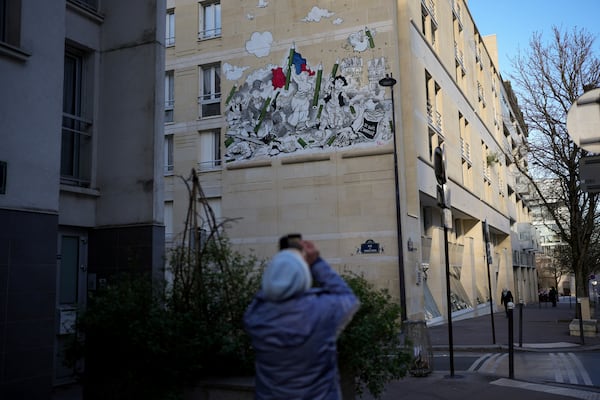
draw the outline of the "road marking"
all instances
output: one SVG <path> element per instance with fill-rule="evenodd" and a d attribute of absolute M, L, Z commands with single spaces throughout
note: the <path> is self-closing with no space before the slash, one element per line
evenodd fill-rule
<path fill-rule="evenodd" d="M 502 353 L 504 354 L 499 354 L 499 357 L 497 357 L 495 362 L 493 368 L 492 372 L 495 373 L 500 364 L 507 358 L 508 358 L 508 353 Z"/>
<path fill-rule="evenodd" d="M 508 353 L 495 353 L 486 358 L 485 360 L 477 370 L 485 372 L 494 374 L 498 368 L 501 363 L 508 357 Z"/>
<path fill-rule="evenodd" d="M 568 354 L 571 359 L 576 366 L 583 380 L 585 385 L 592 386 L 593 386 L 593 383 L 587 371 L 579 359 L 575 354 L 570 352 Z"/>
<path fill-rule="evenodd" d="M 472 371 L 470 372 L 476 371 L 483 366 L 485 360 L 487 360 L 492 354 L 493 353 L 488 353 L 486 354 L 481 356 L 469 367 L 468 371 Z"/>
<path fill-rule="evenodd" d="M 576 375 L 574 371 L 574 367 L 571 364 L 567 356 L 567 354 L 563 353 L 558 353 L 568 377 L 569 381 L 569 383 L 573 384 L 577 384 L 578 380 Z"/>
<path fill-rule="evenodd" d="M 564 383 L 563 377 L 560 368 L 558 368 L 559 362 L 557 359 L 557 356 L 553 353 L 549 353 L 550 359 L 550 364 L 557 367 L 553 368 L 554 374 L 554 380 L 559 383 Z"/>

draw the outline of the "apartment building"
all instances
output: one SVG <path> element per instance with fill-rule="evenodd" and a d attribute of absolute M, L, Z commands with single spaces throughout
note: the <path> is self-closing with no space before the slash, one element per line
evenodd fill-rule
<path fill-rule="evenodd" d="M 0 227 L 0 399 L 50 399 L 53 386 L 72 381 L 74 372 L 62 364 L 63 346 L 73 334 L 77 312 L 84 307 L 89 293 L 106 285 L 114 272 L 134 269 L 160 273 L 164 263 L 163 186 L 163 165 L 164 1 L 77 0 L 45 1 L 2 0 L 0 6 Z"/>
<path fill-rule="evenodd" d="M 532 210 L 532 223 L 539 233 L 540 251 L 536 258 L 536 267 L 538 274 L 539 286 L 542 293 L 547 292 L 553 285 L 562 294 L 575 294 L 576 284 L 574 273 L 569 273 L 570 265 L 564 265 L 565 260 L 560 258 L 560 253 L 567 251 L 567 246 L 558 233 L 558 226 L 552 215 L 548 211 L 542 200 L 535 190 L 531 188 L 528 201 Z M 541 179 L 536 182 L 547 201 L 559 211 L 558 215 L 562 217 L 562 225 L 568 224 L 569 212 L 563 201 L 556 192 L 556 188 L 561 183 L 556 179 Z M 531 187 L 531 183 L 527 182 L 523 184 Z"/>
<path fill-rule="evenodd" d="M 518 233 L 530 229 L 529 209 L 516 189 L 515 172 L 507 156 L 526 138 L 526 126 L 513 123 L 520 114 L 498 70 L 494 37 L 482 38 L 464 0 L 375 0 L 364 4 L 332 1 L 325 6 L 310 2 L 250 0 L 233 3 L 215 1 L 167 0 L 166 20 L 165 123 L 165 222 L 168 242 L 180 238 L 188 207 L 188 193 L 183 182 L 194 168 L 199 174 L 204 194 L 219 218 L 236 219 L 226 232 L 235 245 L 266 259 L 276 251 L 279 236 L 295 231 L 318 243 L 323 256 L 338 270 L 360 273 L 403 303 L 403 318 L 437 323 L 447 319 L 444 224 L 437 197 L 434 155 L 437 147 L 444 147 L 447 181 L 451 196 L 450 217 L 446 217 L 452 312 L 462 317 L 488 313 L 490 295 L 497 304 L 503 287 L 511 288 L 517 299 L 534 300 L 537 286 L 533 258 L 514 256 L 527 253 Z M 487 222 L 489 244 L 486 248 L 483 224 Z"/>

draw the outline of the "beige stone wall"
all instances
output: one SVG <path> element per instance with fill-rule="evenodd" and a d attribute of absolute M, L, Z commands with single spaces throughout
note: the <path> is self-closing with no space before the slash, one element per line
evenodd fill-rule
<path fill-rule="evenodd" d="M 225 99 L 233 87 L 240 88 L 252 72 L 271 66 L 284 66 L 293 46 L 314 70 L 320 64 L 326 78 L 337 61 L 352 57 L 362 58 L 364 67 L 359 77 L 362 85 L 368 85 L 367 61 L 384 57 L 386 73 L 390 73 L 399 81 L 394 89 L 399 186 L 400 216 L 396 218 L 393 143 L 390 139 L 365 145 L 318 149 L 274 156 L 259 156 L 224 164 L 222 169 L 200 174 L 201 183 L 210 198 L 220 199 L 222 217 L 239 218 L 227 232 L 239 249 L 252 250 L 265 259 L 275 252 L 279 236 L 295 231 L 318 243 L 323 255 L 340 271 L 349 270 L 362 273 L 379 287 L 388 288 L 396 298 L 400 292 L 397 220 L 401 221 L 401 243 L 408 318 L 424 318 L 424 284 L 428 285 L 443 316 L 446 310 L 443 229 L 435 195 L 436 183 L 433 171 L 425 76 L 427 71 L 440 92 L 431 99 L 441 117 L 441 136 L 446 148 L 449 182 L 452 192 L 453 218 L 461 223 L 449 233 L 451 245 L 462 246 L 460 281 L 472 305 L 488 298 L 488 281 L 481 221 L 487 219 L 494 231 L 494 259 L 490 269 L 495 302 L 503 286 L 513 286 L 511 227 L 508 203 L 516 200 L 505 192 L 509 176 L 507 166 L 500 162 L 490 166 L 485 176 L 487 154 L 501 153 L 504 145 L 498 72 L 495 66 L 495 42 L 481 39 L 463 1 L 432 0 L 437 28 L 434 41 L 429 29 L 422 30 L 422 1 L 331 1 L 321 7 L 333 13 L 317 22 L 304 21 L 315 4 L 289 0 L 269 1 L 266 8 L 257 7 L 257 0 L 222 3 L 222 37 L 209 40 L 198 40 L 198 1 L 173 0 L 167 5 L 176 9 L 176 45 L 167 49 L 167 70 L 175 70 L 175 122 L 166 126 L 166 133 L 175 135 L 175 174 L 187 175 L 198 163 L 198 132 L 219 127 L 224 137 L 228 134 Z M 246 69 L 238 80 L 221 75 L 222 116 L 199 119 L 198 102 L 201 64 L 225 63 Z M 184 222 L 188 195 L 175 177 L 167 177 L 168 196 L 174 198 L 174 232 Z M 254 33 L 269 32 L 273 38 L 268 54 L 258 57 L 248 52 L 245 45 Z M 374 32 L 374 47 L 359 52 L 349 44 L 349 36 L 368 27 Z M 384 251 L 374 254 L 356 253 L 367 239 L 378 243 Z M 465 178 L 464 140 L 470 145 L 470 179 Z M 458 69 L 454 43 L 459 40 L 466 74 Z M 374 95 L 390 99 L 390 89 L 383 91 L 371 80 Z M 469 122 L 465 133 L 460 133 L 459 112 Z M 427 283 L 420 265 L 426 257 L 429 262 Z M 512 205 L 520 220 L 527 220 L 526 212 Z M 425 216 L 424 208 L 431 209 L 431 216 Z M 462 10 L 457 14 L 453 6 L 458 4 Z M 422 248 L 430 239 L 432 248 Z M 408 238 L 415 248 L 409 252 Z M 460 36 L 456 20 L 461 19 Z"/>

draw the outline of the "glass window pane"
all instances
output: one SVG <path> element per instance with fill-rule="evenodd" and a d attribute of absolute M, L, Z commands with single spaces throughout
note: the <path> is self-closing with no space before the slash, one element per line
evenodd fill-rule
<path fill-rule="evenodd" d="M 220 36 L 221 34 L 221 5 L 216 3 L 215 8 L 215 35 Z"/>
<path fill-rule="evenodd" d="M 220 94 L 221 90 L 220 87 L 221 82 L 220 75 L 220 68 L 218 67 L 214 67 L 212 68 L 214 75 L 214 93 L 216 98 L 220 98 Z"/>
<path fill-rule="evenodd" d="M 206 6 L 204 9 L 204 36 L 213 36 L 214 34 L 214 30 L 215 26 L 213 5 L 209 5 L 211 6 Z"/>
<path fill-rule="evenodd" d="M 175 41 L 175 18 L 174 20 L 175 15 L 173 10 L 169 10 L 167 13 L 166 18 L 166 42 L 165 42 L 167 46 L 171 46 L 174 45 Z"/>
<path fill-rule="evenodd" d="M 63 236 L 62 240 L 60 272 L 59 304 L 73 304 L 77 302 L 78 271 L 79 259 L 79 238 L 71 236 Z"/>
<path fill-rule="evenodd" d="M 208 99 L 211 97 L 209 96 L 212 92 L 212 85 L 211 68 L 210 68 L 203 70 L 203 89 L 204 99 Z"/>

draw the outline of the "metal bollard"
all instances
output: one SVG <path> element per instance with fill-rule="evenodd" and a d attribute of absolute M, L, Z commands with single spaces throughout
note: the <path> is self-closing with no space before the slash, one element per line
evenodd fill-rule
<path fill-rule="evenodd" d="M 514 380 L 514 344 L 513 321 L 513 315 L 514 303 L 509 301 L 508 306 L 508 328 L 509 330 L 508 335 L 509 359 L 509 378 Z"/>

